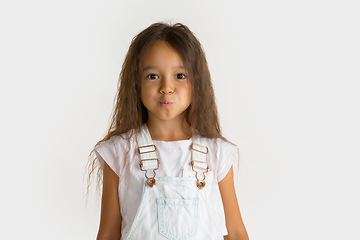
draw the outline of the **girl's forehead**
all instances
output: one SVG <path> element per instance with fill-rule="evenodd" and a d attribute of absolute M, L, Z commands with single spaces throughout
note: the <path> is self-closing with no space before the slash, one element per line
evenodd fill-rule
<path fill-rule="evenodd" d="M 141 66 L 142 67 L 146 67 L 145 65 L 153 64 L 158 65 L 171 65 L 184 66 L 184 65 L 181 58 L 179 54 L 168 42 L 161 40 L 156 40 L 144 54 L 142 59 Z"/>

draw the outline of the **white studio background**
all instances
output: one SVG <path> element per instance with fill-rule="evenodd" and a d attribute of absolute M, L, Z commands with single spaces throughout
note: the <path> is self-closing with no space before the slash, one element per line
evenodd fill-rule
<path fill-rule="evenodd" d="M 102 1 L 4 1 L 0 3 L 1 118 L 2 186 L 0 217 L 2 223 L 0 239 L 96 239 L 100 209 L 92 192 L 85 207 L 84 170 L 88 155 L 95 143 L 103 137 L 108 127 L 120 69 L 131 39 L 139 32 L 155 21 L 181 22 L 189 26 L 203 45 L 212 75 L 224 135 L 239 146 L 241 158 L 237 178 L 237 192 L 244 221 L 252 240 L 269 239 L 283 240 L 310 239 L 360 239 L 360 235 L 356 229 L 359 223 L 359 176 L 358 171 L 360 135 L 359 118 L 360 15 L 358 1 L 277 1 Z"/>

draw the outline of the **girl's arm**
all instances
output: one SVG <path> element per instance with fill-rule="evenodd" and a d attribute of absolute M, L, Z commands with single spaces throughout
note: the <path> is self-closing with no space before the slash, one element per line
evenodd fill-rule
<path fill-rule="evenodd" d="M 113 170 L 104 162 L 103 177 L 103 189 L 101 206 L 101 210 L 100 225 L 98 233 L 97 240 L 119 240 L 121 235 L 121 218 L 119 198 L 118 191 L 119 178 Z"/>
<path fill-rule="evenodd" d="M 233 168 L 232 166 L 228 173 L 219 183 L 219 187 L 223 203 L 225 215 L 226 224 L 228 235 L 223 239 L 230 240 L 248 240 L 249 238 L 247 232 L 243 223 L 235 191 L 233 175 Z"/>

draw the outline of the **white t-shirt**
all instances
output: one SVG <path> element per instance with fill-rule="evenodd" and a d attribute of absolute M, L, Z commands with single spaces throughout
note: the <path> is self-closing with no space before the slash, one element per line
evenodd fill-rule
<path fill-rule="evenodd" d="M 134 219 L 141 200 L 143 184 L 145 177 L 145 172 L 140 169 L 140 157 L 137 151 L 138 147 L 135 134 L 131 135 L 130 130 L 128 133 L 114 136 L 107 141 L 96 147 L 95 152 L 102 168 L 105 161 L 109 166 L 119 177 L 119 196 L 122 219 L 122 224 L 121 228 L 124 235 L 128 232 Z M 159 168 L 156 172 L 156 176 L 160 177 L 164 176 L 175 177 L 185 177 L 196 176 L 192 170 L 191 165 L 191 152 L 190 147 L 192 139 L 187 140 L 165 142 L 167 141 L 153 141 L 156 147 L 156 153 L 160 162 Z M 209 174 L 213 174 L 213 177 L 219 182 L 226 176 L 233 163 L 238 157 L 238 153 L 237 146 L 225 141 L 221 139 L 207 139 L 207 146 L 209 151 L 206 155 L 206 160 L 209 167 Z M 212 192 L 214 197 L 210 196 L 210 201 L 214 200 L 214 204 L 218 204 L 219 192 Z M 148 177 L 152 177 L 151 171 L 148 171 Z M 224 216 L 223 212 L 218 216 Z"/>

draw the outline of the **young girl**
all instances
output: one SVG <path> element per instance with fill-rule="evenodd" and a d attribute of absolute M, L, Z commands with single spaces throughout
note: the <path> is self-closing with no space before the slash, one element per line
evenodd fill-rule
<path fill-rule="evenodd" d="M 99 178 L 103 172 L 103 186 L 100 225 L 97 240 L 119 239 L 151 240 L 158 239 L 239 239 L 244 240 L 248 238 L 241 216 L 234 188 L 232 163 L 237 159 L 237 147 L 226 140 L 221 134 L 210 75 L 204 53 L 199 42 L 190 30 L 183 24 L 170 25 L 161 23 L 155 23 L 140 33 L 133 39 L 123 65 L 119 82 L 119 90 L 111 125 L 107 135 L 96 146 L 93 152 L 94 159 L 90 163 L 93 171 L 100 162 L 98 170 Z"/>

